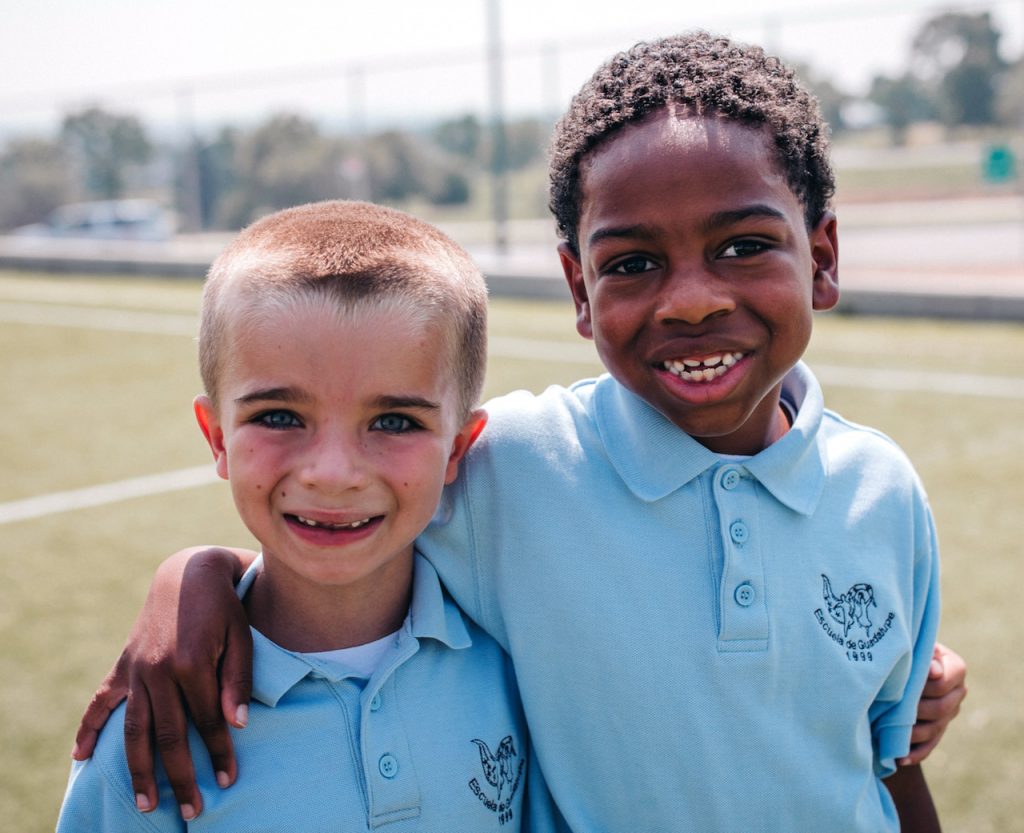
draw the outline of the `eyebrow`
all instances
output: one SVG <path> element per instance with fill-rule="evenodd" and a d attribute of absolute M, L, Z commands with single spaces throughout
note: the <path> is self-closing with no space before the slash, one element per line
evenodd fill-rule
<path fill-rule="evenodd" d="M 300 389 L 292 387 L 277 387 L 256 390 L 243 395 L 234 400 L 237 404 L 244 405 L 256 402 L 296 402 L 303 403 L 311 401 L 313 397 Z M 382 395 L 373 400 L 373 407 L 384 409 L 400 409 L 405 408 L 430 411 L 440 410 L 440 403 L 415 395 Z"/>
<path fill-rule="evenodd" d="M 396 408 L 401 409 L 405 408 L 422 410 L 435 411 L 440 410 L 440 403 L 417 396 L 413 395 L 397 395 L 399 396 L 383 395 L 374 400 L 374 405 L 379 408 L 388 409 Z"/>
<path fill-rule="evenodd" d="M 272 388 L 259 389 L 238 397 L 234 401 L 238 404 L 249 404 L 260 401 L 297 402 L 309 402 L 312 397 L 299 389 L 292 387 L 276 387 Z"/>
<path fill-rule="evenodd" d="M 703 223 L 704 230 L 709 230 L 726 226 L 752 218 L 764 218 L 785 221 L 786 217 L 784 213 L 778 209 L 766 204 L 754 204 L 737 209 L 717 212 L 709 216 Z"/>
<path fill-rule="evenodd" d="M 757 217 L 783 221 L 787 218 L 783 212 L 767 204 L 753 204 L 736 209 L 717 212 L 702 220 L 701 227 L 705 231 L 726 226 Z M 656 235 L 651 226 L 643 224 L 616 226 L 596 229 L 587 239 L 588 246 L 592 246 L 605 239 L 613 239 L 651 237 Z"/>

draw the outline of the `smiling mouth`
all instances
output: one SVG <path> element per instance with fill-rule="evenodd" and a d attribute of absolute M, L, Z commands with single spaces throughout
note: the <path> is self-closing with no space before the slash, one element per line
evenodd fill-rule
<path fill-rule="evenodd" d="M 294 514 L 286 516 L 305 526 L 316 529 L 339 530 L 353 530 L 358 529 L 370 523 L 375 517 L 370 517 L 346 523 L 332 523 L 316 521 L 297 515 Z"/>
<path fill-rule="evenodd" d="M 663 366 L 665 370 L 687 381 L 696 382 L 709 382 L 725 375 L 745 356 L 741 352 L 727 352 L 707 356 L 701 359 L 671 359 L 664 362 Z"/>

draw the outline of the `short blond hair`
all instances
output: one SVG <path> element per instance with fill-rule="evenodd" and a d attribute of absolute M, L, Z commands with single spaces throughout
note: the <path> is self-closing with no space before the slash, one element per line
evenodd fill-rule
<path fill-rule="evenodd" d="M 307 204 L 270 214 L 244 229 L 211 265 L 204 288 L 199 339 L 199 367 L 206 392 L 216 404 L 219 379 L 223 366 L 228 315 L 242 307 L 259 309 L 310 297 L 328 300 L 347 312 L 369 305 L 408 312 L 425 322 L 442 322 L 442 339 L 447 348 L 459 394 L 459 403 L 463 418 L 477 404 L 482 391 L 486 362 L 486 327 L 487 297 L 484 279 L 466 251 L 433 226 L 401 211 L 368 203 L 338 200 Z"/>

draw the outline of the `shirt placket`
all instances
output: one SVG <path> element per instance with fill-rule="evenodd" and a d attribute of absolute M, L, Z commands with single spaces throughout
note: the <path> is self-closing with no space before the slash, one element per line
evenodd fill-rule
<path fill-rule="evenodd" d="M 726 464 L 715 471 L 712 490 L 718 514 L 720 539 L 723 555 L 723 562 L 719 592 L 720 624 L 717 649 L 724 652 L 751 652 L 766 651 L 768 647 L 768 619 L 762 551 L 762 530 L 759 522 L 757 484 L 743 466 Z"/>

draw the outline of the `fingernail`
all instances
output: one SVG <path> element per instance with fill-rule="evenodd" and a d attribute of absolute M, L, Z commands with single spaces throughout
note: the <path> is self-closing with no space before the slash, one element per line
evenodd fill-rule
<path fill-rule="evenodd" d="M 150 803 L 147 795 L 142 793 L 135 793 L 135 801 L 137 809 L 142 812 L 146 812 L 150 810 Z"/>
<path fill-rule="evenodd" d="M 192 821 L 197 817 L 193 806 L 189 804 L 180 804 L 180 810 L 182 817 L 185 821 Z"/>
<path fill-rule="evenodd" d="M 71 757 L 76 760 L 80 760 L 80 752 L 78 743 L 76 742 L 73 746 L 71 753 Z"/>
<path fill-rule="evenodd" d="M 219 787 L 224 788 L 228 787 L 230 784 L 230 779 L 228 773 L 224 771 L 217 771 L 216 774 L 216 780 Z"/>
<path fill-rule="evenodd" d="M 235 718 L 237 725 L 244 728 L 247 724 L 248 720 L 248 714 L 249 710 L 247 704 L 243 704 L 237 707 Z"/>
<path fill-rule="evenodd" d="M 930 664 L 929 672 L 931 676 L 941 676 L 943 669 L 942 663 L 938 659 L 933 659 Z"/>

